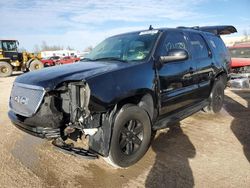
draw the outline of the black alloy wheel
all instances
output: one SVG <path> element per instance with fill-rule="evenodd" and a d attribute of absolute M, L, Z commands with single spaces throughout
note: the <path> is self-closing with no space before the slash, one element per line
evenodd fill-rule
<path fill-rule="evenodd" d="M 210 101 L 208 106 L 203 109 L 205 112 L 214 114 L 219 112 L 222 108 L 224 100 L 224 95 L 225 83 L 224 83 L 222 78 L 220 78 L 216 81 L 215 82 L 210 95 Z"/>
<path fill-rule="evenodd" d="M 143 138 L 143 128 L 142 124 L 139 121 L 135 120 L 131 120 L 125 124 L 123 129 L 121 129 L 120 138 L 119 145 L 120 143 L 120 148 L 124 154 L 129 155 L 130 155 L 136 152 L 139 148 L 142 142 Z"/>
<path fill-rule="evenodd" d="M 224 97 L 224 91 L 222 87 L 216 87 L 215 91 L 214 89 L 213 98 L 213 110 L 215 113 L 220 111 L 223 105 Z"/>
<path fill-rule="evenodd" d="M 111 141 L 110 146 L 109 156 L 105 160 L 113 166 L 118 167 L 123 167 L 121 168 L 127 167 L 132 165 L 141 159 L 144 155 L 148 149 L 151 141 L 151 122 L 149 117 L 146 111 L 138 106 L 131 104 L 127 104 L 122 107 L 118 112 L 115 117 L 113 128 Z"/>

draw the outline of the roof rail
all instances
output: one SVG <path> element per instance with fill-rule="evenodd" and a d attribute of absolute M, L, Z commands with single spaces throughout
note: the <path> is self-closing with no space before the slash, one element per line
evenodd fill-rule
<path fill-rule="evenodd" d="M 222 35 L 231 34 L 237 32 L 236 28 L 234 26 L 228 25 L 222 25 L 218 26 L 206 26 L 198 27 L 200 26 L 188 27 L 180 26 L 176 28 L 185 29 L 192 29 L 201 31 L 208 32 L 212 33 L 216 35 Z"/>
<path fill-rule="evenodd" d="M 175 28 L 182 29 L 192 29 L 199 30 L 199 26 L 188 27 L 184 26 L 179 26 Z"/>

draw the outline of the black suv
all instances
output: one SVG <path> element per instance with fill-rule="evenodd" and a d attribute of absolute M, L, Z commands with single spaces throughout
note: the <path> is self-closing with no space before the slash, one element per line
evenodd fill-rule
<path fill-rule="evenodd" d="M 53 139 L 53 143 L 60 148 L 89 157 L 104 156 L 111 164 L 121 167 L 127 167 L 137 162 L 146 152 L 150 144 L 152 137 L 158 129 L 162 129 L 171 123 L 179 121 L 200 110 L 216 113 L 222 108 L 224 93 L 230 65 L 230 58 L 229 53 L 219 35 L 233 33 L 237 30 L 232 26 L 212 26 L 208 27 L 197 27 L 189 28 L 185 27 L 156 29 L 150 28 L 149 30 L 133 32 L 114 36 L 106 39 L 101 43 L 81 62 L 24 74 L 16 78 L 11 92 L 9 117 L 16 126 L 24 131 L 39 137 Z M 87 135 L 88 141 L 88 150 L 75 147 L 71 144 L 66 144 L 65 139 L 72 139 L 83 138 Z"/>

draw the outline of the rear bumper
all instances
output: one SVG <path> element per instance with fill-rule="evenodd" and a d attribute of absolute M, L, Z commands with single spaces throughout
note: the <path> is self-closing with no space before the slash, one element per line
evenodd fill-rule
<path fill-rule="evenodd" d="M 60 129 L 58 128 L 51 128 L 41 127 L 37 127 L 34 125 L 25 124 L 16 114 L 11 111 L 9 111 L 8 114 L 9 117 L 12 122 L 16 127 L 25 132 L 32 135 L 37 137 L 49 139 L 53 139 L 59 137 L 60 137 Z"/>

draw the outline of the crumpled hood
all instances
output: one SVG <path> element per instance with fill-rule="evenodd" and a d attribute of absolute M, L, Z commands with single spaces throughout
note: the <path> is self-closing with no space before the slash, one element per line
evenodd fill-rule
<path fill-rule="evenodd" d="M 39 86 L 43 87 L 47 90 L 51 90 L 53 89 L 59 84 L 65 81 L 82 80 L 86 80 L 92 76 L 96 76 L 103 73 L 129 66 L 127 63 L 117 62 L 104 62 L 98 61 L 96 62 L 81 62 L 65 65 L 46 68 L 32 72 L 26 73 L 16 78 L 15 82 L 26 84 Z"/>

